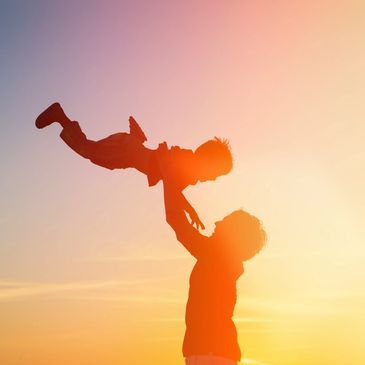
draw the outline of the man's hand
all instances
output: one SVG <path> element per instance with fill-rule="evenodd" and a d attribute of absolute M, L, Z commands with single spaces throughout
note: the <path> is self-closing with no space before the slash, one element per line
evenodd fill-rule
<path fill-rule="evenodd" d="M 201 221 L 195 209 L 190 206 L 190 207 L 187 212 L 188 213 L 191 220 L 191 224 L 197 226 L 195 227 L 199 230 L 200 228 L 204 230 L 205 228 L 204 224 Z"/>

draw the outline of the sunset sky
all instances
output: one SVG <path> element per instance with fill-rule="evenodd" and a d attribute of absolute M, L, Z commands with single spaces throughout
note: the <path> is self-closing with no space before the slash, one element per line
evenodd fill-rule
<path fill-rule="evenodd" d="M 41 1 L 1 0 L 0 5 L 0 100 L 1 122 L 0 167 L 0 365 L 131 365 L 184 364 L 181 351 L 189 274 L 195 262 L 177 241 L 165 220 L 161 185 L 148 189 L 146 178 L 134 170 L 105 170 L 76 155 L 60 140 L 58 124 L 38 131 L 33 124 L 37 115 L 52 102 L 59 101 L 72 119 L 78 120 L 90 139 L 99 139 L 113 133 L 128 130 L 128 116 L 133 115 L 141 124 L 148 138 L 146 145 L 154 149 L 161 141 L 193 149 L 214 135 L 230 139 L 235 166 L 229 175 L 185 189 L 186 197 L 193 203 L 211 235 L 214 223 L 235 209 L 243 208 L 261 219 L 268 234 L 267 248 L 245 266 L 245 273 L 239 280 L 235 318 L 244 364 L 281 365 L 365 364 L 365 310 L 365 191 L 365 2 L 361 0 L 229 0 Z"/>

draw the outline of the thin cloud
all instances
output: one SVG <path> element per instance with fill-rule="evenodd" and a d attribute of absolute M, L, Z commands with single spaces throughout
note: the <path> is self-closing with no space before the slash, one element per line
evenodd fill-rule
<path fill-rule="evenodd" d="M 185 319 L 182 317 L 172 317 L 168 318 L 154 318 L 150 319 L 150 322 L 161 322 L 176 323 L 180 323 L 185 322 Z"/>
<path fill-rule="evenodd" d="M 128 285 L 133 285 L 146 281 L 142 280 L 136 280 L 120 281 L 111 280 L 107 281 L 74 282 L 62 283 L 50 283 L 28 282 L 6 281 L 0 281 L 0 301 L 6 301 L 34 296 L 63 293 L 66 292 L 83 291 L 103 289 Z"/>
<path fill-rule="evenodd" d="M 233 320 L 237 323 L 269 323 L 278 322 L 278 319 L 263 318 L 255 317 L 234 317 Z"/>
<path fill-rule="evenodd" d="M 246 297 L 243 301 L 238 303 L 237 307 L 244 309 L 247 309 L 265 311 L 271 313 L 290 315 L 319 315 L 333 313 L 338 313 L 338 310 L 333 308 L 327 303 L 317 303 L 316 305 L 305 303 L 301 298 L 295 299 L 281 299 L 260 298 L 252 297 L 250 298 Z"/>
<path fill-rule="evenodd" d="M 100 257 L 93 260 L 98 261 L 107 261 L 128 262 L 164 262 L 169 261 L 186 260 L 190 258 L 188 255 L 172 255 L 150 256 L 133 256 L 123 255 L 125 256 L 105 257 Z"/>
<path fill-rule="evenodd" d="M 41 284 L 42 283 L 29 282 L 17 281 L 5 280 L 1 280 L 0 278 L 0 290 L 3 286 L 3 288 L 20 287 L 28 286 L 37 284 Z"/>
<path fill-rule="evenodd" d="M 259 361 L 247 358 L 244 358 L 239 362 L 246 365 L 271 365 L 273 364 L 266 363 Z"/>
<path fill-rule="evenodd" d="M 260 257 L 264 259 L 281 259 L 289 257 L 301 257 L 299 258 L 308 257 L 319 257 L 328 256 L 328 253 L 327 253 L 323 251 L 313 251 L 299 252 L 301 253 L 289 251 L 290 252 L 277 252 L 279 251 L 273 252 L 271 252 L 263 251 Z"/>
<path fill-rule="evenodd" d="M 186 301 L 182 298 L 167 297 L 153 296 L 129 296 L 107 295 L 73 295 L 68 297 L 68 299 L 79 300 L 101 301 L 120 302 L 144 303 L 156 304 L 161 303 L 171 303 L 169 304 L 178 303 L 183 303 Z"/>

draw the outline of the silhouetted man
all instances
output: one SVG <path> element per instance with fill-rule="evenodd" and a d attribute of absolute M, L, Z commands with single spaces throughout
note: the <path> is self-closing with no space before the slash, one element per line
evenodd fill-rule
<path fill-rule="evenodd" d="M 177 238 L 184 246 L 197 260 L 190 277 L 190 286 L 185 318 L 186 329 L 183 347 L 183 353 L 187 365 L 233 365 L 240 361 L 241 354 L 237 339 L 237 332 L 232 318 L 236 300 L 236 282 L 243 272 L 243 261 L 249 260 L 259 252 L 265 243 L 266 239 L 266 234 L 257 218 L 241 210 L 237 210 L 216 223 L 214 233 L 209 237 L 203 235 L 188 221 L 183 208 L 183 203 L 173 183 L 169 183 L 167 176 L 164 180 L 164 196 L 167 222 L 174 229 Z"/>

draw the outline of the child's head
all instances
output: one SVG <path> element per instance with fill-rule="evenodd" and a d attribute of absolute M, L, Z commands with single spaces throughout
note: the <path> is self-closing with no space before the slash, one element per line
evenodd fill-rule
<path fill-rule="evenodd" d="M 223 245 L 224 251 L 234 258 L 242 261 L 246 261 L 250 259 L 258 253 L 266 243 L 266 234 L 259 219 L 252 215 L 242 210 L 238 210 L 226 216 L 223 220 L 215 223 L 216 226 L 212 238 L 216 239 L 219 245 Z"/>
<path fill-rule="evenodd" d="M 232 156 L 229 144 L 227 140 L 221 139 L 216 137 L 213 139 L 208 141 L 201 145 L 195 150 L 194 154 L 197 160 L 198 174 L 199 181 L 214 180 L 219 176 L 229 173 L 232 168 Z"/>

